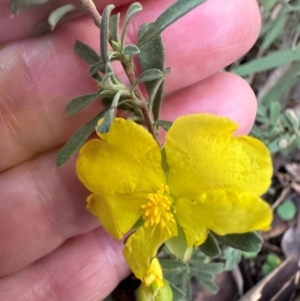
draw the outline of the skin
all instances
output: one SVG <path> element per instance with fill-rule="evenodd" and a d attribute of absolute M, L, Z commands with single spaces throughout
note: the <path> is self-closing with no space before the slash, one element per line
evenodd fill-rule
<path fill-rule="evenodd" d="M 72 49 L 76 38 L 98 49 L 98 31 L 89 17 L 83 17 L 64 24 L 51 33 L 36 39 L 32 33 L 37 23 L 44 18 L 51 9 L 52 4 L 27 12 L 12 20 L 7 7 L 9 0 L 0 3 L 0 39 L 0 45 L 7 44 L 0 52 L 0 214 L 0 300 L 61 301 L 94 301 L 102 300 L 129 272 L 122 255 L 122 244 L 109 237 L 99 225 L 99 221 L 85 210 L 85 199 L 89 194 L 78 181 L 74 169 L 75 158 L 59 169 L 55 165 L 55 154 L 76 129 L 93 117 L 101 105 L 95 103 L 76 116 L 68 119 L 65 115 L 65 105 L 75 96 L 96 91 L 96 84 L 86 76 L 87 65 L 75 56 Z M 166 98 L 164 104 L 162 118 L 172 120 L 181 115 L 200 112 L 208 112 L 229 117 L 239 124 L 238 134 L 247 134 L 253 123 L 256 110 L 255 96 L 249 86 L 240 78 L 233 74 L 220 72 L 220 70 L 246 53 L 255 42 L 260 28 L 260 15 L 256 0 L 209 0 L 164 31 L 163 36 L 166 48 L 166 65 L 174 70 L 166 79 Z M 140 23 L 154 20 L 173 0 L 142 0 L 144 10 L 136 16 L 129 30 L 128 42 L 133 42 Z M 126 10 L 129 0 L 114 0 L 115 5 L 122 14 Z M 98 0 L 96 4 L 100 10 L 111 1 Z M 67 1 L 54 1 L 55 7 Z M 122 70 L 118 70 L 119 77 L 125 78 Z"/>

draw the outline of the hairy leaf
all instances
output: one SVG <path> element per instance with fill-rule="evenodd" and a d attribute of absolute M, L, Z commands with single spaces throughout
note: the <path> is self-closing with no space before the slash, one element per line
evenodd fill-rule
<path fill-rule="evenodd" d="M 94 131 L 96 126 L 99 119 L 103 117 L 107 110 L 108 109 L 105 109 L 96 116 L 90 121 L 79 129 L 70 139 L 63 147 L 59 152 L 56 159 L 56 163 L 59 168 L 61 166 L 76 153 L 86 141 L 89 137 L 92 132 Z"/>
<path fill-rule="evenodd" d="M 139 40 L 138 45 L 139 47 L 155 37 L 159 34 L 170 25 L 199 5 L 205 2 L 206 0 L 178 0 L 170 6 L 157 18 L 155 22 L 151 24 L 147 30 Z"/>
<path fill-rule="evenodd" d="M 118 14 L 111 16 L 109 22 L 109 32 L 110 30 L 111 37 L 113 41 L 119 42 L 118 32 L 119 28 L 120 14 L 119 12 Z"/>
<path fill-rule="evenodd" d="M 104 9 L 101 21 L 100 36 L 100 44 L 101 56 L 105 64 L 108 62 L 108 54 L 109 34 L 109 27 L 110 15 L 115 6 L 113 5 L 109 5 Z"/>
<path fill-rule="evenodd" d="M 140 53 L 140 52 L 139 48 L 135 45 L 128 45 L 124 47 L 122 51 L 122 53 L 129 56 L 133 56 L 139 53 Z"/>
<path fill-rule="evenodd" d="M 89 46 L 82 42 L 78 40 L 77 40 L 75 44 L 74 49 L 75 53 L 83 60 L 90 65 L 92 65 L 100 62 L 100 56 Z"/>
<path fill-rule="evenodd" d="M 124 44 L 127 29 L 131 19 L 132 19 L 133 16 L 142 10 L 142 7 L 140 3 L 136 2 L 135 2 L 131 4 L 127 11 L 124 24 L 122 31 L 121 40 L 121 44 L 123 48 Z"/>
<path fill-rule="evenodd" d="M 260 251 L 262 244 L 263 241 L 259 234 L 255 232 L 250 232 L 252 233 L 240 234 L 233 234 L 222 236 L 216 235 L 218 234 L 213 233 L 213 236 L 218 240 L 224 244 L 228 246 L 242 251 L 249 252 L 256 252 Z"/>
<path fill-rule="evenodd" d="M 63 17 L 69 13 L 76 11 L 81 11 L 83 10 L 79 7 L 73 4 L 68 4 L 58 8 L 51 13 L 48 18 L 48 22 L 50 26 L 50 29 L 53 31 L 56 26 L 63 18 Z"/>
<path fill-rule="evenodd" d="M 163 72 L 158 69 L 151 69 L 144 71 L 135 81 L 132 86 L 132 90 L 133 89 L 139 84 L 143 82 L 146 82 L 155 80 L 160 78 L 163 76 Z"/>
<path fill-rule="evenodd" d="M 113 99 L 112 103 L 109 109 L 105 114 L 103 122 L 97 127 L 97 131 L 101 133 L 107 133 L 110 131 L 111 125 L 114 119 L 116 114 L 119 101 L 122 94 L 122 91 L 118 91 Z"/>
<path fill-rule="evenodd" d="M 205 242 L 205 243 L 200 246 L 200 250 L 205 254 L 211 258 L 213 258 L 218 257 L 221 253 L 221 251 L 218 245 L 218 244 L 217 240 L 213 237 L 213 235 L 209 233 L 209 234 Z"/>
<path fill-rule="evenodd" d="M 169 130 L 173 123 L 169 121 L 161 120 L 156 120 L 154 124 L 159 126 L 166 130 L 167 131 Z"/>
<path fill-rule="evenodd" d="M 83 108 L 89 104 L 93 101 L 97 99 L 99 99 L 99 94 L 98 92 L 96 93 L 88 94 L 77 97 L 71 100 L 69 104 L 67 106 L 67 116 L 71 116 L 77 113 Z"/>

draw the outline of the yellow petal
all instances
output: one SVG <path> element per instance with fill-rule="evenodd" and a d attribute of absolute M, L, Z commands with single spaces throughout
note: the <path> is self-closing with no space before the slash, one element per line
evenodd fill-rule
<path fill-rule="evenodd" d="M 194 197 L 200 195 L 207 190 L 222 189 L 230 189 L 242 191 L 247 191 L 255 195 L 261 195 L 269 186 L 272 173 L 272 169 L 271 158 L 269 152 L 263 143 L 253 138 L 244 136 L 238 137 L 233 137 L 233 134 L 237 127 L 237 124 L 227 118 L 214 115 L 204 114 L 198 114 L 181 117 L 176 120 L 167 134 L 165 147 L 169 166 L 168 185 L 169 185 L 171 194 L 175 197 Z"/>
<path fill-rule="evenodd" d="M 159 248 L 165 241 L 174 236 L 177 235 L 177 227 L 176 223 L 172 222 L 168 222 L 164 228 L 158 225 L 151 227 L 147 227 L 143 226 L 139 228 L 136 232 L 131 235 L 126 242 L 125 247 L 123 253 L 130 268 L 137 278 L 143 280 L 146 276 L 151 266 L 152 261 L 156 256 Z"/>
<path fill-rule="evenodd" d="M 203 194 L 200 198 L 192 200 L 190 199 L 177 199 L 175 206 L 177 212 L 176 216 L 179 224 L 183 229 L 186 235 L 187 243 L 189 246 L 202 244 L 206 239 L 208 230 L 211 230 L 219 235 L 234 234 L 238 234 L 261 230 L 269 230 L 272 219 L 272 211 L 269 205 L 258 197 L 247 193 L 240 193 L 230 190 L 215 190 Z"/>
<path fill-rule="evenodd" d="M 137 192 L 145 192 L 149 193 L 154 192 L 165 182 L 165 176 L 161 166 L 161 158 L 160 149 L 158 145 L 149 133 L 143 128 L 132 121 L 127 121 L 120 118 L 116 118 L 112 125 L 109 133 L 105 134 L 99 134 L 101 139 L 94 139 L 89 141 L 81 148 L 77 162 L 77 173 L 79 178 L 87 188 L 94 193 L 107 195 L 130 194 Z"/>
<path fill-rule="evenodd" d="M 102 225 L 106 230 L 110 234 L 117 239 L 121 239 L 133 226 L 142 215 L 142 210 L 141 206 L 145 203 L 146 197 L 145 193 L 134 193 L 130 195 L 99 195 L 93 194 L 88 197 L 87 201 L 88 203 L 87 208 L 91 213 L 99 218 Z"/>

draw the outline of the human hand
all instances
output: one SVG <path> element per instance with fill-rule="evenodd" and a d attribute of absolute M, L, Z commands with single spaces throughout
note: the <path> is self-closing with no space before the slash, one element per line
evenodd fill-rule
<path fill-rule="evenodd" d="M 129 272 L 122 254 L 122 243 L 114 241 L 99 225 L 98 220 L 90 215 L 85 208 L 85 200 L 88 193 L 77 180 L 73 159 L 60 169 L 56 168 L 55 157 L 62 144 L 83 124 L 90 120 L 100 108 L 100 103 L 95 103 L 73 118 L 65 118 L 65 105 L 75 96 L 96 91 L 98 86 L 86 75 L 87 66 L 74 55 L 73 48 L 76 38 L 96 48 L 98 44 L 98 31 L 90 17 L 85 17 L 74 20 L 60 26 L 53 32 L 38 38 L 32 38 L 35 25 L 51 11 L 51 5 L 27 12 L 11 21 L 6 0 L 0 4 L 0 44 L 13 43 L 0 50 L 0 124 L 1 133 L 0 156 L 0 301 L 27 300 L 33 301 L 52 300 L 67 301 L 102 300 Z M 252 91 L 243 80 L 232 74 L 218 72 L 224 67 L 243 55 L 254 43 L 260 29 L 260 16 L 256 1 L 224 0 L 209 0 L 164 31 L 163 37 L 166 48 L 166 65 L 174 71 L 167 76 L 165 89 L 166 95 L 162 117 L 167 120 L 173 120 L 180 115 L 198 112 L 205 112 L 228 116 L 239 124 L 238 134 L 247 134 L 253 124 L 256 108 L 256 102 Z M 144 11 L 135 16 L 128 35 L 134 40 L 140 23 L 153 21 L 173 0 L 143 0 Z M 118 0 L 114 3 L 124 13 L 130 1 Z M 99 1 L 98 6 L 100 10 L 111 1 Z M 54 1 L 55 6 L 65 1 Z M 120 78 L 126 76 L 119 70 Z"/>

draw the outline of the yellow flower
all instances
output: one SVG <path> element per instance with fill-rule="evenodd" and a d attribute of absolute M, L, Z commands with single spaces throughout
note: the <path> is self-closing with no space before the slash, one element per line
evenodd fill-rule
<path fill-rule="evenodd" d="M 126 259 L 135 275 L 146 283 L 149 282 L 153 259 L 156 255 L 159 247 L 165 242 L 172 248 L 175 239 L 183 239 L 187 247 L 198 246 L 206 240 L 209 230 L 221 235 L 269 229 L 272 217 L 271 208 L 258 197 L 268 189 L 272 172 L 271 158 L 267 149 L 261 142 L 251 137 L 244 136 L 236 137 L 232 136 L 238 125 L 224 117 L 206 114 L 198 114 L 178 118 L 173 124 L 166 136 L 166 142 L 162 151 L 147 130 L 131 121 L 116 118 L 108 134 L 97 133 L 100 139 L 89 140 L 81 149 L 77 163 L 78 177 L 92 193 L 88 198 L 88 209 L 99 218 L 104 228 L 115 238 L 120 239 L 134 227 L 138 229 L 126 240 L 124 251 Z M 158 285 L 160 281 L 152 275 Z"/>

